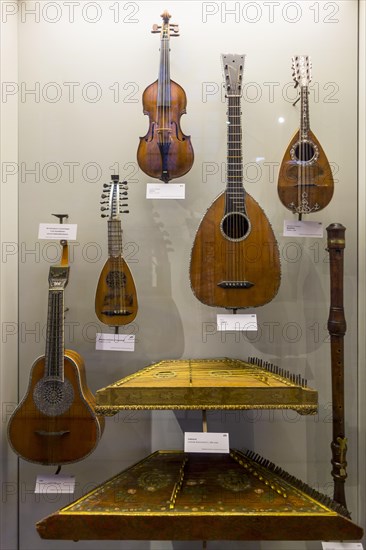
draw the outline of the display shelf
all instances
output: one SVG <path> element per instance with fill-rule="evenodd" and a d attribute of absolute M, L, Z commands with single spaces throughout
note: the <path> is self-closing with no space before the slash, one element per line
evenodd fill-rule
<path fill-rule="evenodd" d="M 125 470 L 75 502 L 37 523 L 38 534 L 44 539 L 93 540 L 321 540 L 327 539 L 354 540 L 362 538 L 363 530 L 352 522 L 346 509 L 326 496 L 319 493 L 267 460 L 249 451 L 244 452 L 232 450 L 230 454 L 186 454 L 180 451 L 157 451 L 133 466 Z"/>
<path fill-rule="evenodd" d="M 316 391 L 307 387 L 306 381 L 299 376 L 295 376 L 269 363 L 256 359 L 251 359 L 247 362 L 235 359 L 221 358 L 223 359 L 204 359 L 166 360 L 155 363 L 96 392 L 97 414 L 112 415 L 123 409 L 234 409 L 292 409 L 301 414 L 316 414 L 318 396 Z"/>

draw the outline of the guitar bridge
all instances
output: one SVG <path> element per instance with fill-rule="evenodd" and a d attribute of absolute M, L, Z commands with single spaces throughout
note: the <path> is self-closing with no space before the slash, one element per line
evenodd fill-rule
<path fill-rule="evenodd" d="M 216 286 L 218 286 L 225 289 L 248 289 L 255 285 L 253 283 L 249 281 L 222 281 Z"/>

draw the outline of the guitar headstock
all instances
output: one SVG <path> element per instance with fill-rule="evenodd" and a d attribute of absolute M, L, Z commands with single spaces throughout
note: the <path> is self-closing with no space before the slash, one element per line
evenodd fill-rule
<path fill-rule="evenodd" d="M 223 64 L 224 82 L 224 86 L 226 90 L 226 97 L 234 96 L 235 97 L 242 97 L 242 84 L 244 69 L 245 55 L 229 54 L 221 54 L 222 64 Z"/>
<path fill-rule="evenodd" d="M 69 266 L 51 266 L 49 272 L 49 276 L 48 280 L 49 284 L 49 290 L 63 290 L 67 285 L 69 278 L 69 270 L 70 270 Z"/>
<path fill-rule="evenodd" d="M 151 33 L 161 33 L 161 40 L 169 40 L 170 37 L 179 36 L 179 28 L 178 24 L 174 24 L 170 23 L 171 16 L 166 9 L 161 16 L 163 20 L 162 25 L 154 24 Z"/>
<path fill-rule="evenodd" d="M 129 210 L 122 210 L 122 208 L 127 207 L 127 203 L 121 203 L 128 199 L 128 187 L 126 181 L 122 182 L 119 181 L 119 175 L 111 175 L 111 183 L 103 185 L 103 192 L 101 196 L 101 209 L 102 213 L 100 217 L 104 218 L 109 217 L 110 220 L 115 220 L 120 218 L 120 213 L 129 213 Z"/>
<path fill-rule="evenodd" d="M 312 65 L 310 56 L 301 55 L 297 55 L 292 57 L 292 62 L 293 78 L 296 84 L 295 87 L 299 85 L 302 87 L 308 87 L 312 79 L 312 72 L 311 74 Z"/>

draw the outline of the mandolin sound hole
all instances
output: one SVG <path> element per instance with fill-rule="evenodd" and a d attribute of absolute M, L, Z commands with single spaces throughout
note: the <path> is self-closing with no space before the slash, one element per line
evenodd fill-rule
<path fill-rule="evenodd" d="M 243 240 L 247 237 L 250 232 L 251 226 L 250 222 L 248 218 L 245 214 L 237 212 L 233 212 L 225 215 L 221 222 L 221 229 L 222 233 L 228 240 L 237 242 Z"/>
<path fill-rule="evenodd" d="M 291 151 L 291 155 L 292 159 L 301 162 L 313 162 L 317 159 L 318 153 L 316 146 L 312 142 L 308 141 L 303 141 L 296 144 Z"/>
<path fill-rule="evenodd" d="M 33 397 L 35 404 L 39 411 L 47 416 L 58 416 L 66 412 L 72 405 L 74 398 L 74 392 L 72 384 L 66 379 L 64 381 L 52 379 L 42 378 L 36 385 L 33 392 Z"/>
<path fill-rule="evenodd" d="M 106 278 L 106 282 L 109 288 L 113 289 L 117 289 L 122 288 L 125 286 L 126 282 L 126 275 L 121 271 L 110 271 L 107 276 Z"/>

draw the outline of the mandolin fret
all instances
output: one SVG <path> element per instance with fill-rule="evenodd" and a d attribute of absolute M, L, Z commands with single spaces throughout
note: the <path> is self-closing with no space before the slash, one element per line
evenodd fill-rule
<path fill-rule="evenodd" d="M 123 250 L 122 233 L 121 220 L 117 219 L 118 220 L 108 220 L 108 253 L 110 257 L 118 257 L 122 255 Z"/>
<path fill-rule="evenodd" d="M 308 86 L 301 86 L 301 111 L 300 130 L 300 134 L 301 140 L 307 139 L 309 132 L 310 128 L 309 105 L 309 93 Z"/>

